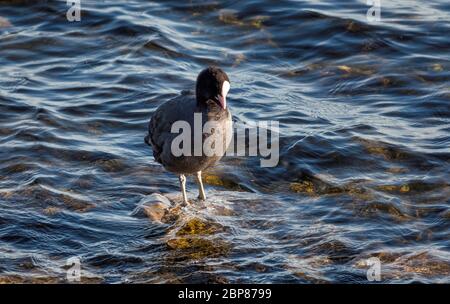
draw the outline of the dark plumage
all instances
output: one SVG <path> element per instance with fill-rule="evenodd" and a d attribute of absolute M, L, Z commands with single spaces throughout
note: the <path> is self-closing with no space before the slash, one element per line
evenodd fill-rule
<path fill-rule="evenodd" d="M 185 192 L 185 179 L 184 174 L 196 174 L 199 185 L 200 198 L 205 199 L 201 176 L 201 171 L 215 164 L 223 155 L 230 142 L 232 129 L 231 114 L 226 105 L 226 96 L 230 86 L 228 76 L 219 67 L 209 67 L 200 73 L 197 78 L 195 95 L 191 92 L 185 92 L 181 95 L 159 106 L 150 119 L 148 134 L 145 138 L 145 142 L 152 146 L 154 159 L 163 165 L 166 170 L 180 175 L 180 180 L 184 202 L 187 203 L 187 198 Z M 171 148 L 173 140 L 180 134 L 171 132 L 172 126 L 176 121 L 185 121 L 191 128 L 191 140 L 190 155 L 175 156 Z M 223 149 L 219 149 L 218 153 L 208 156 L 202 148 L 199 155 L 194 155 L 195 150 L 195 132 L 202 132 L 201 139 L 202 146 L 208 138 L 217 140 L 217 144 L 221 141 Z M 194 125 L 194 117 L 196 113 L 202 116 L 202 129 L 207 122 L 214 125 L 210 130 L 195 130 Z"/>

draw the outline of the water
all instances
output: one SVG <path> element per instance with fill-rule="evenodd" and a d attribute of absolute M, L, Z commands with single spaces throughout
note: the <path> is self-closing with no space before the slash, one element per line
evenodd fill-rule
<path fill-rule="evenodd" d="M 67 258 L 80 257 L 83 282 L 191 282 L 282 282 L 305 283 L 328 282 L 366 282 L 367 258 L 380 258 L 382 282 L 450 282 L 450 183 L 450 60 L 450 5 L 447 0 L 415 1 L 382 1 L 381 23 L 366 22 L 367 1 L 221 1 L 167 1 L 158 4 L 145 1 L 82 1 L 82 22 L 66 21 L 67 1 L 0 0 L 0 282 L 66 282 Z M 277 168 L 260 168 L 258 158 L 228 157 L 206 174 L 208 202 L 186 209 L 171 209 L 161 221 L 150 219 L 140 206 L 160 192 L 175 202 L 180 199 L 177 177 L 164 171 L 154 160 L 143 140 L 151 112 L 161 103 L 192 87 L 198 72 L 211 63 L 225 68 L 233 84 L 228 101 L 236 121 L 280 120 L 280 162 Z M 193 177 L 188 183 L 189 197 L 197 195 Z"/>

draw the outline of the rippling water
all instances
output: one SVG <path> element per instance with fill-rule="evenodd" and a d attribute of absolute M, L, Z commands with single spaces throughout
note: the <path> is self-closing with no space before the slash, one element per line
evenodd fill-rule
<path fill-rule="evenodd" d="M 82 22 L 66 21 L 67 1 L 0 0 L 0 282 L 65 282 L 68 257 L 81 257 L 82 282 L 256 282 L 366 282 L 367 258 L 380 258 L 383 282 L 449 282 L 450 272 L 450 123 L 450 5 L 447 0 L 413 1 L 382 1 L 381 22 L 366 22 L 367 1 L 216 1 L 165 1 L 157 4 L 144 1 L 82 1 Z M 161 193 L 173 201 L 179 200 L 178 179 L 156 163 L 143 140 L 150 115 L 159 104 L 194 86 L 196 74 L 210 63 L 225 68 L 233 84 L 228 100 L 236 121 L 280 120 L 280 162 L 277 168 L 261 168 L 257 158 L 228 157 L 206 174 L 208 202 L 186 209 L 170 209 L 161 221 L 152 220 L 148 203 Z M 188 186 L 190 197 L 196 196 L 196 186 L 190 178 Z"/>

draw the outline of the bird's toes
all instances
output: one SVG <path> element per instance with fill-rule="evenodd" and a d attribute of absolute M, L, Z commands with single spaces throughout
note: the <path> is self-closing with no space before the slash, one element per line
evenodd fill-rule
<path fill-rule="evenodd" d="M 183 207 L 186 207 L 191 205 L 192 204 L 188 201 L 183 201 L 183 203 L 182 201 L 180 205 Z"/>

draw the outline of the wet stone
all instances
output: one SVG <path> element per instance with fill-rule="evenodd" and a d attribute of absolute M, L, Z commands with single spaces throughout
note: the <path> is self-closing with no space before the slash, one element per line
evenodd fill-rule
<path fill-rule="evenodd" d="M 410 191 L 410 189 L 409 185 L 405 184 L 406 185 L 381 185 L 376 187 L 377 190 L 389 192 L 395 192 L 406 193 Z"/>
<path fill-rule="evenodd" d="M 208 184 L 210 185 L 223 187 L 229 190 L 240 191 L 242 191 L 241 187 L 238 184 L 231 180 L 226 178 L 221 177 L 217 175 L 211 174 L 205 174 L 202 176 L 204 184 Z"/>
<path fill-rule="evenodd" d="M 413 218 L 395 206 L 391 203 L 377 202 L 370 202 L 358 207 L 358 215 L 363 216 L 373 216 L 379 214 L 384 214 L 388 215 L 393 219 L 397 221 L 405 221 L 410 220 Z"/>
<path fill-rule="evenodd" d="M 441 64 L 436 64 L 438 63 L 432 65 L 432 70 L 436 72 L 442 72 L 444 70 Z"/>
<path fill-rule="evenodd" d="M 225 255 L 227 254 L 230 248 L 226 242 L 219 240 L 210 240 L 210 239 L 192 236 L 185 237 L 180 237 L 171 239 L 167 241 L 167 245 L 169 249 L 178 251 L 172 258 L 178 258 L 199 259 L 207 257 L 215 257 Z"/>
<path fill-rule="evenodd" d="M 48 207 L 43 210 L 43 213 L 50 216 L 55 215 L 61 212 L 61 209 L 56 207 Z"/>
<path fill-rule="evenodd" d="M 155 193 L 147 197 L 144 197 L 132 213 L 132 216 L 139 217 L 145 217 L 153 221 L 160 222 L 165 222 L 167 216 L 172 205 L 170 201 L 164 196 L 160 194 Z"/>
<path fill-rule="evenodd" d="M 176 233 L 177 236 L 196 235 L 208 235 L 213 234 L 223 229 L 220 224 L 205 221 L 197 218 L 193 218 L 185 223 Z"/>
<path fill-rule="evenodd" d="M 103 171 L 108 172 L 117 172 L 121 171 L 125 169 L 125 165 L 121 160 L 117 159 L 102 159 L 95 161 L 95 165 L 101 168 Z"/>
<path fill-rule="evenodd" d="M 289 189 L 293 192 L 300 193 L 313 194 L 315 193 L 315 189 L 314 184 L 310 181 L 304 181 L 300 182 L 295 182 L 290 184 L 290 188 Z"/>

